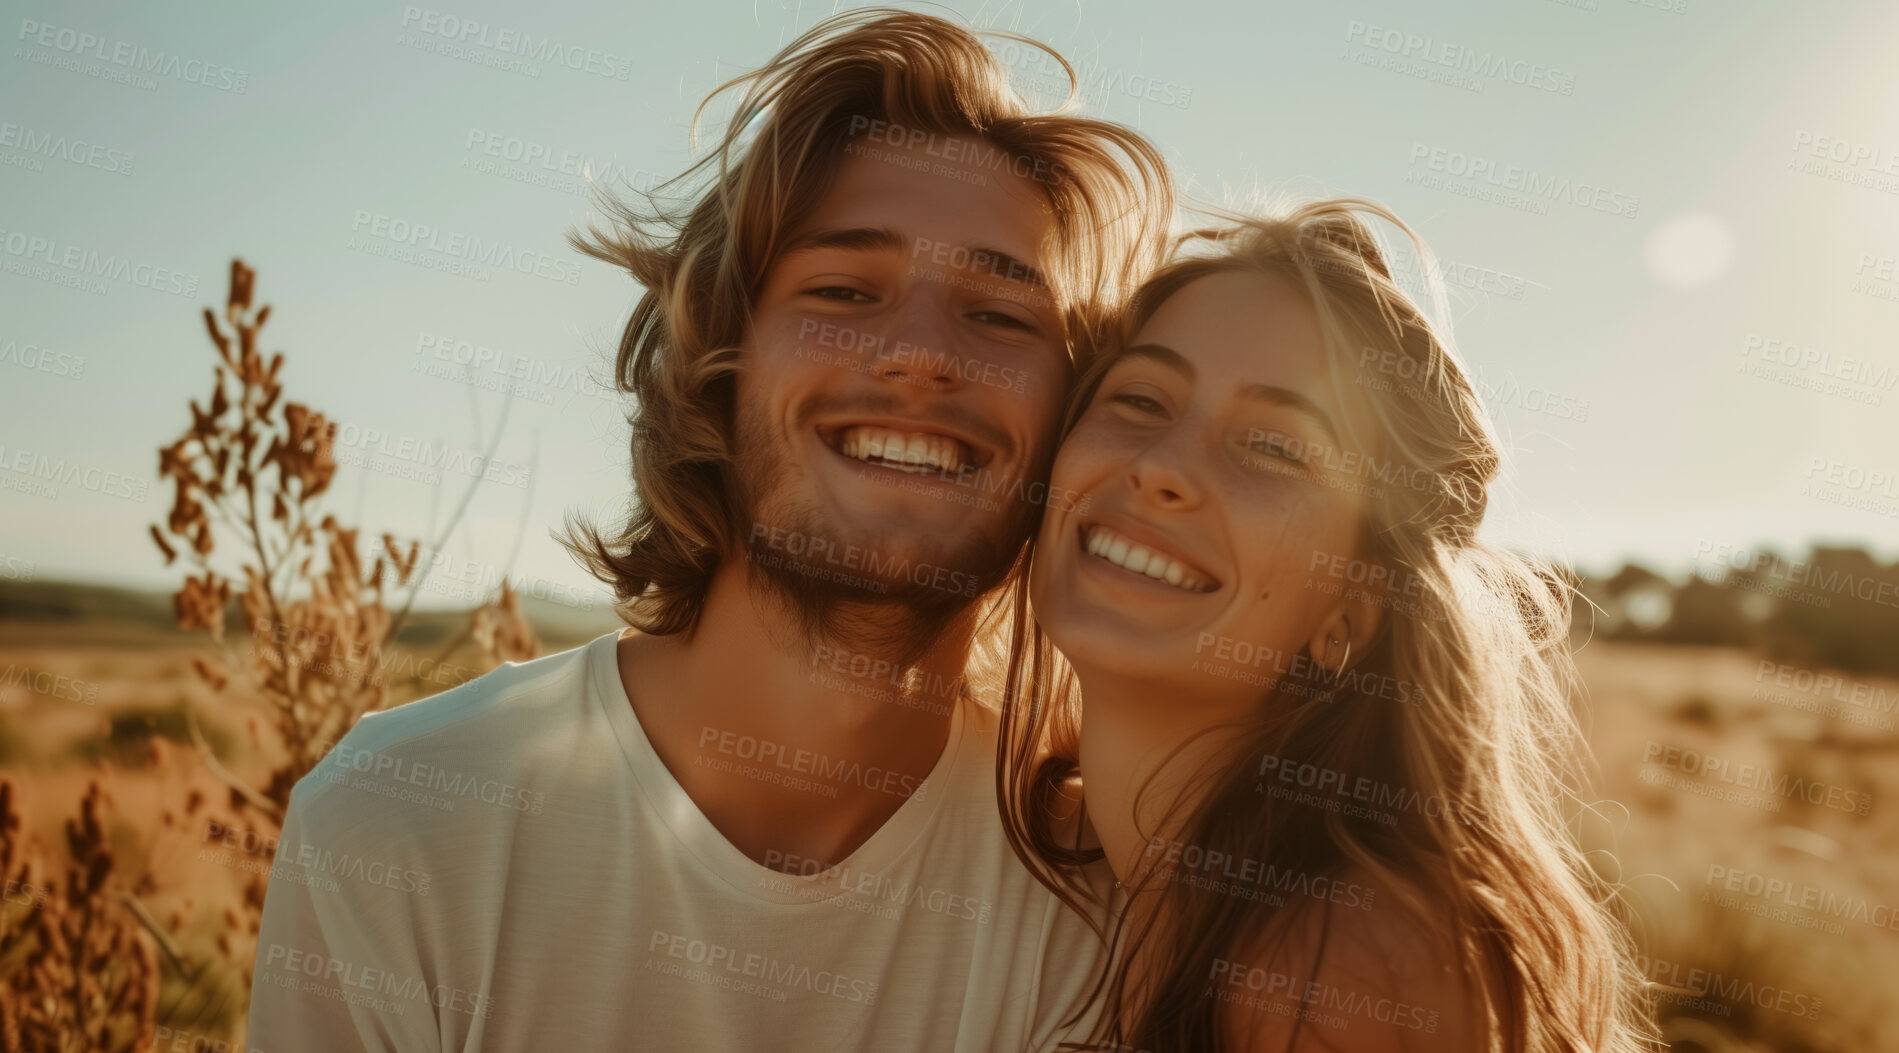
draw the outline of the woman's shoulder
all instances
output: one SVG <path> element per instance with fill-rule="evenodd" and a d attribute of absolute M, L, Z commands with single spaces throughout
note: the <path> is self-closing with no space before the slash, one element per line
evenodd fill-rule
<path fill-rule="evenodd" d="M 1223 1019 L 1234 1049 L 1279 1053 L 1313 1053 L 1348 1050 L 1357 1053 L 1437 1053 L 1482 1048 L 1483 1017 L 1449 934 L 1438 932 L 1403 907 L 1397 896 L 1387 894 L 1343 900 L 1308 896 L 1289 901 L 1280 918 L 1231 959 L 1213 963 L 1214 994 L 1224 1003 Z M 1377 879 L 1354 867 L 1329 884 L 1378 889 Z"/>

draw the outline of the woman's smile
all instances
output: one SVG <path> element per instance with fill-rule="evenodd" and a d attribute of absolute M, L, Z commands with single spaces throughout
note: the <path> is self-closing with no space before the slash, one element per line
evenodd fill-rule
<path fill-rule="evenodd" d="M 1176 593 L 1199 594 L 1217 591 L 1220 587 L 1218 580 L 1182 555 L 1172 546 L 1143 531 L 1138 538 L 1129 536 L 1134 529 L 1124 524 L 1120 530 L 1103 522 L 1083 520 L 1077 527 L 1076 536 L 1078 546 L 1085 556 L 1084 565 L 1113 581 L 1145 586 L 1156 586 Z M 1124 573 L 1116 574 L 1101 569 L 1101 564 Z"/>

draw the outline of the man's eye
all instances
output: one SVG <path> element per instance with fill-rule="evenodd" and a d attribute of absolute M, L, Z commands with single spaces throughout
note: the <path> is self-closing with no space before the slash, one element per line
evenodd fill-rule
<path fill-rule="evenodd" d="M 970 317 L 980 322 L 1002 326 L 1026 332 L 1036 332 L 1035 326 L 1015 316 L 1003 312 L 987 311 L 973 312 Z"/>

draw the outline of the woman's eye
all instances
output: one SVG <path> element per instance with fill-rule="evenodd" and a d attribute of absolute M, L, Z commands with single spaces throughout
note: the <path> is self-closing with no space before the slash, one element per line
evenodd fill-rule
<path fill-rule="evenodd" d="M 1247 449 L 1260 453 L 1289 465 L 1303 468 L 1307 466 L 1305 445 L 1296 438 L 1282 433 L 1269 432 L 1261 436 L 1257 435 L 1244 444 Z"/>
<path fill-rule="evenodd" d="M 807 290 L 806 294 L 822 298 L 838 300 L 846 302 L 868 302 L 873 299 L 870 295 L 854 288 L 842 286 L 826 286 Z"/>
<path fill-rule="evenodd" d="M 1142 412 L 1158 415 L 1164 413 L 1164 408 L 1159 401 L 1151 397 L 1136 393 L 1121 393 L 1111 397 L 1109 401 L 1124 404 Z"/>

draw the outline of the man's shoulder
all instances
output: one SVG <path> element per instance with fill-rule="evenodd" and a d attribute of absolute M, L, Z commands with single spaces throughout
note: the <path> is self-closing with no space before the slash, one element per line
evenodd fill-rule
<path fill-rule="evenodd" d="M 291 804 L 309 808 L 317 797 L 329 797 L 334 807 L 387 805 L 392 797 L 450 813 L 458 797 L 488 794 L 493 784 L 518 788 L 533 767 L 546 765 L 542 745 L 572 731 L 593 705 L 589 689 L 589 658 L 603 642 L 599 640 L 525 662 L 511 662 L 446 691 L 385 710 L 364 714 L 295 786 Z M 335 793 L 338 787 L 353 787 L 368 795 Z"/>

